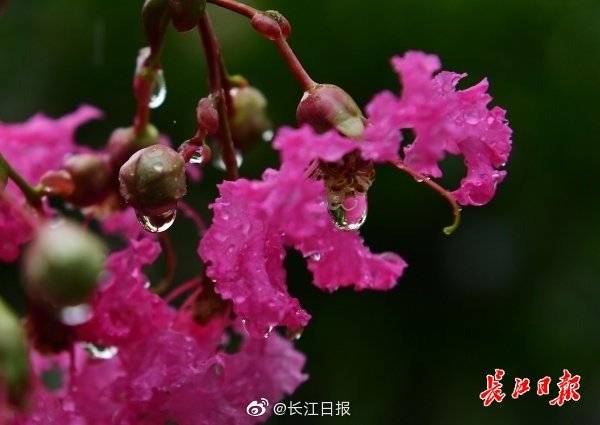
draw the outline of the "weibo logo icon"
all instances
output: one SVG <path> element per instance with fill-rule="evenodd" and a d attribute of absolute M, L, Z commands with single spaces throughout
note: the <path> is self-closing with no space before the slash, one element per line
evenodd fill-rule
<path fill-rule="evenodd" d="M 251 416 L 256 417 L 263 416 L 266 412 L 268 405 L 269 407 L 269 402 L 266 398 L 262 398 L 259 400 L 255 400 L 250 402 L 246 408 L 246 413 Z"/>

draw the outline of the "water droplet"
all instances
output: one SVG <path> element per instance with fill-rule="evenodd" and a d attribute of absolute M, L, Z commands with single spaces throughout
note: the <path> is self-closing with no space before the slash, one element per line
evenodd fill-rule
<path fill-rule="evenodd" d="M 334 220 L 335 225 L 340 229 L 345 231 L 356 230 L 362 226 L 366 220 L 367 214 L 367 199 L 366 194 L 362 193 L 347 196 L 341 204 L 341 205 L 334 209 L 329 210 Z"/>
<path fill-rule="evenodd" d="M 156 73 L 152 88 L 152 91 L 148 106 L 153 109 L 160 107 L 164 102 L 166 98 L 167 92 L 166 83 L 163 70 L 159 69 Z"/>
<path fill-rule="evenodd" d="M 92 315 L 92 311 L 89 305 L 85 304 L 80 304 L 80 305 L 65 307 L 60 312 L 60 319 L 62 323 L 68 326 L 76 326 L 82 324 L 86 322 L 90 319 Z"/>
<path fill-rule="evenodd" d="M 300 328 L 296 330 L 291 330 L 291 329 L 287 331 L 287 336 L 289 340 L 299 340 L 302 336 L 304 329 L 305 328 Z"/>
<path fill-rule="evenodd" d="M 159 173 L 163 171 L 164 170 L 164 166 L 160 164 L 157 164 L 152 167 L 154 171 L 158 172 Z"/>
<path fill-rule="evenodd" d="M 271 142 L 274 136 L 274 131 L 272 130 L 267 130 L 262 133 L 262 140 L 266 142 Z"/>
<path fill-rule="evenodd" d="M 314 261 L 318 261 L 316 262 L 320 261 L 321 257 L 321 253 L 316 253 L 310 256 L 310 258 Z"/>
<path fill-rule="evenodd" d="M 210 159 L 210 151 L 208 147 L 202 146 L 196 149 L 192 155 L 189 160 L 189 163 L 196 164 L 203 164 L 207 163 Z"/>
<path fill-rule="evenodd" d="M 170 228 L 174 222 L 176 217 L 176 210 L 170 210 L 156 216 L 149 216 L 139 213 L 137 215 L 138 220 L 141 226 L 146 230 L 152 233 L 158 233 L 163 232 Z"/>
<path fill-rule="evenodd" d="M 216 157 L 214 163 L 215 167 L 221 171 L 225 171 L 226 167 L 221 154 L 220 152 Z M 239 169 L 243 163 L 243 157 L 241 153 L 242 152 L 236 151 L 235 154 L 237 166 Z"/>
<path fill-rule="evenodd" d="M 270 325 L 266 333 L 263 335 L 266 340 L 270 335 L 272 332 L 274 328 L 274 326 Z"/>
<path fill-rule="evenodd" d="M 114 358 L 118 353 L 118 348 L 113 346 L 105 346 L 97 344 L 88 343 L 85 345 L 85 349 L 90 357 L 94 359 L 108 360 Z"/>
<path fill-rule="evenodd" d="M 467 111 L 464 115 L 465 122 L 471 125 L 475 125 L 479 123 L 481 119 L 480 120 L 480 116 L 479 111 L 475 110 Z"/>

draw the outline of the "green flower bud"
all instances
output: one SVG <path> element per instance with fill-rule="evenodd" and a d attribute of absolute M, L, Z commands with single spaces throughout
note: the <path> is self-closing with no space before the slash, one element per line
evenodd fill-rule
<path fill-rule="evenodd" d="M 159 216 L 177 209 L 177 202 L 186 194 L 185 164 L 181 155 L 169 147 L 162 145 L 154 145 L 134 153 L 131 157 L 121 168 L 119 173 L 120 189 L 121 194 L 126 202 L 137 210 L 138 214 L 146 216 Z"/>
<path fill-rule="evenodd" d="M 297 109 L 297 119 L 300 124 L 309 124 L 318 132 L 324 132 L 335 129 L 345 136 L 352 138 L 359 138 L 362 134 L 364 130 L 364 118 L 360 109 L 350 95 L 340 88 L 334 85 L 326 84 L 318 84 L 305 93 Z"/>
<path fill-rule="evenodd" d="M 272 125 L 267 114 L 267 100 L 263 94 L 257 89 L 250 86 L 232 88 L 230 92 L 233 105 L 233 116 L 231 122 L 231 130 L 234 143 L 237 148 L 242 150 L 246 150 L 251 146 L 261 139 L 264 133 L 272 128 Z"/>
<path fill-rule="evenodd" d="M 169 5 L 173 24 L 177 31 L 184 32 L 194 29 L 198 23 L 205 9 L 206 4 L 206 0 L 169 0 Z"/>
<path fill-rule="evenodd" d="M 24 401 L 25 394 L 29 385 L 29 365 L 27 352 L 25 335 L 19 320 L 10 308 L 0 298 L 0 383 L 6 387 L 8 398 L 13 405 L 22 406 Z"/>
<path fill-rule="evenodd" d="M 24 269 L 25 286 L 29 296 L 33 299 L 58 307 L 82 304 L 88 301 L 96 287 L 98 279 L 104 265 L 106 250 L 102 240 L 76 223 L 68 221 L 60 221 L 44 225 L 40 228 L 36 238 L 28 248 L 25 254 L 23 265 Z"/>
<path fill-rule="evenodd" d="M 119 128 L 115 129 L 111 135 L 107 144 L 107 149 L 110 159 L 110 163 L 114 170 L 119 170 L 122 165 L 136 152 L 141 149 L 157 144 L 159 140 L 159 133 L 155 126 L 148 124 L 144 130 L 137 136 L 133 127 Z"/>
<path fill-rule="evenodd" d="M 82 207 L 89 206 L 102 201 L 108 194 L 110 189 L 112 170 L 107 157 L 102 155 L 91 153 L 84 153 L 71 156 L 66 159 L 64 164 L 64 168 L 69 174 L 74 185 L 74 190 L 67 198 L 68 201 L 77 206 Z"/>

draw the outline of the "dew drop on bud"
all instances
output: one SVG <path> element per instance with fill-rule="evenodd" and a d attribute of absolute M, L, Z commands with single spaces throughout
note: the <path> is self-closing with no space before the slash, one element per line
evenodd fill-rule
<path fill-rule="evenodd" d="M 114 358 L 118 353 L 118 348 L 113 346 L 106 346 L 95 344 L 89 343 L 85 345 L 85 349 L 90 357 L 94 359 L 107 360 Z"/>
<path fill-rule="evenodd" d="M 192 155 L 189 160 L 189 163 L 196 164 L 203 164 L 207 162 L 206 159 L 206 154 L 205 156 L 206 151 L 205 148 L 201 147 L 197 149 L 196 149 Z"/>
<path fill-rule="evenodd" d="M 174 222 L 176 218 L 176 210 L 170 210 L 155 216 L 151 216 L 140 213 L 137 214 L 137 217 L 140 224 L 144 229 L 152 233 L 158 233 L 163 232 L 167 230 L 171 227 Z"/>
<path fill-rule="evenodd" d="M 167 92 L 166 83 L 163 70 L 161 69 L 156 71 L 154 79 L 152 86 L 152 90 L 148 106 L 153 109 L 160 107 L 164 102 L 167 96 Z"/>
<path fill-rule="evenodd" d="M 330 205 L 330 212 L 334 220 L 335 226 L 342 230 L 349 231 L 358 230 L 363 225 L 366 220 L 367 214 L 367 198 L 365 193 L 359 193 L 346 197 L 341 204 L 335 205 Z"/>

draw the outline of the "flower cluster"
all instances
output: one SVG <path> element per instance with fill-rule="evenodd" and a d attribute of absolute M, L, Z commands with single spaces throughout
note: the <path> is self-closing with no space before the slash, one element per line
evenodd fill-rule
<path fill-rule="evenodd" d="M 0 124 L 0 261 L 17 261 L 23 245 L 28 243 L 21 266 L 28 308 L 23 327 L 11 310 L 0 301 L 0 422 L 19 424 L 207 424 L 251 424 L 261 420 L 245 413 L 249 401 L 266 398 L 274 402 L 292 393 L 307 377 L 303 371 L 305 360 L 292 344 L 309 322 L 311 316 L 287 290 L 284 262 L 287 247 L 299 251 L 305 258 L 315 286 L 329 293 L 345 286 L 360 290 L 391 290 L 408 264 L 394 252 L 373 253 L 357 231 L 366 220 L 369 189 L 375 178 L 376 166 L 391 166 L 434 188 L 452 204 L 456 229 L 461 205 L 483 205 L 493 198 L 511 148 L 511 132 L 502 109 L 490 106 L 487 80 L 466 89 L 456 87 L 464 75 L 442 71 L 438 57 L 414 51 L 391 60 L 402 86 L 402 95 L 380 92 L 362 111 L 347 93 L 335 85 L 314 83 L 287 44 L 291 25 L 278 11 L 261 12 L 233 0 L 211 0 L 217 5 L 249 17 L 254 29 L 276 44 L 306 93 L 298 106 L 299 127 L 278 129 L 272 145 L 280 154 L 280 168 L 265 170 L 260 180 L 238 179 L 239 153 L 251 149 L 257 139 L 271 133 L 265 97 L 241 77 L 228 77 L 203 1 L 170 2 L 146 0 L 142 13 L 150 47 L 141 51 L 133 83 L 137 107 L 132 126 L 115 130 L 102 150 L 96 151 L 74 144 L 76 127 L 102 114 L 88 105 L 56 121 L 39 115 L 20 125 Z M 159 63 L 162 41 L 169 21 L 180 32 L 199 27 L 209 65 L 210 95 L 198 102 L 196 133 L 175 151 L 150 123 L 150 110 L 164 101 L 164 75 Z M 186 282 L 173 285 L 177 254 L 166 232 L 174 221 L 178 210 L 195 222 L 200 236 L 198 256 L 203 271 Z M 214 164 L 226 169 L 228 178 L 219 185 L 219 195 L 212 205 L 213 218 L 209 225 L 184 198 L 187 192 L 186 169 L 198 179 L 189 165 L 207 167 L 215 150 Z M 467 171 L 458 188 L 449 192 L 434 181 L 443 175 L 439 163 L 448 155 L 462 155 Z M 57 197 L 81 213 L 97 232 L 64 217 L 60 204 L 47 201 Z M 168 271 L 160 282 L 152 282 L 143 271 L 163 254 Z M 124 245 L 106 255 L 105 236 L 117 234 Z M 414 132 L 414 142 L 401 139 L 405 130 Z"/>

